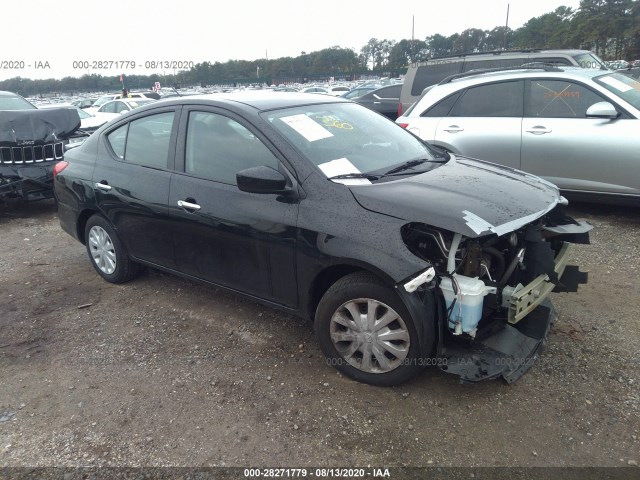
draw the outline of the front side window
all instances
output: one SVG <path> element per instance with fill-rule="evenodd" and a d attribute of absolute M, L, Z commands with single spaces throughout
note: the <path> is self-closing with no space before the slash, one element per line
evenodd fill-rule
<path fill-rule="evenodd" d="M 111 132 L 107 136 L 107 140 L 116 156 L 125 162 L 155 168 L 166 168 L 169 150 L 169 146 L 174 116 L 174 112 L 166 112 L 145 117 L 128 123 Z"/>
<path fill-rule="evenodd" d="M 526 100 L 526 113 L 528 117 L 553 118 L 586 118 L 586 110 L 595 103 L 605 100 L 597 94 L 580 84 L 561 80 L 532 80 Z"/>
<path fill-rule="evenodd" d="M 523 111 L 523 95 L 524 83 L 521 81 L 511 81 L 478 86 L 467 89 L 462 96 L 455 104 L 448 115 L 454 117 L 522 117 Z"/>
<path fill-rule="evenodd" d="M 236 173 L 245 169 L 258 166 L 267 166 L 278 169 L 278 160 L 273 154 L 260 140 L 241 124 L 230 118 L 216 113 L 193 111 L 189 113 L 185 152 L 185 172 L 198 177 L 234 185 L 236 184 Z"/>

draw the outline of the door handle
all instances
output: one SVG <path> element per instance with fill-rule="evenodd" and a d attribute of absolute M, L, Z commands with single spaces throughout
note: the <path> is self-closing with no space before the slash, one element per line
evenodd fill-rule
<path fill-rule="evenodd" d="M 443 130 L 450 133 L 455 133 L 459 132 L 464 131 L 464 128 L 462 128 L 457 125 L 450 125 L 450 126 L 444 129 Z"/>
<path fill-rule="evenodd" d="M 106 183 L 106 181 L 100 181 L 102 182 L 95 183 L 95 188 L 105 191 L 109 191 L 113 188 L 111 186 Z"/>
<path fill-rule="evenodd" d="M 526 130 L 529 134 L 530 133 L 537 135 L 540 135 L 553 132 L 552 131 L 552 130 L 544 126 L 537 125 L 539 126 L 530 127 L 532 129 Z"/>
<path fill-rule="evenodd" d="M 379 101 L 374 101 L 373 104 L 375 105 L 379 105 L 383 102 Z"/>
<path fill-rule="evenodd" d="M 186 201 L 180 200 L 176 202 L 178 206 L 187 210 L 192 210 L 196 211 L 201 209 L 201 206 L 195 203 L 191 203 Z"/>

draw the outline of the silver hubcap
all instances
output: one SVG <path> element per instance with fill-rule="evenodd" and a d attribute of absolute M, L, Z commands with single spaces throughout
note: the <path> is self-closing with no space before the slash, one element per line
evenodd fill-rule
<path fill-rule="evenodd" d="M 114 246 L 111 239 L 105 230 L 99 226 L 94 226 L 90 229 L 88 241 L 92 258 L 99 269 L 104 273 L 110 275 L 116 270 L 116 256 Z"/>
<path fill-rule="evenodd" d="M 400 316 L 390 307 L 378 301 L 371 299 L 362 298 L 349 301 L 338 308 L 331 318 L 330 329 L 331 340 L 339 354 L 352 366 L 367 373 L 382 373 L 391 371 L 400 366 L 408 355 L 410 344 L 410 337 L 406 325 Z"/>

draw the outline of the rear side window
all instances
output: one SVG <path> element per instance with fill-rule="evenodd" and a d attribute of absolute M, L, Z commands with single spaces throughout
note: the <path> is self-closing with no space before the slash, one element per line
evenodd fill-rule
<path fill-rule="evenodd" d="M 523 99 L 524 81 L 512 81 L 483 85 L 467 89 L 459 100 L 454 105 L 449 115 L 453 117 L 522 117 L 523 113 Z"/>
<path fill-rule="evenodd" d="M 133 121 L 122 126 L 107 135 L 107 140 L 116 156 L 125 162 L 155 168 L 167 168 L 169 146 L 175 112 L 167 112 L 149 116 Z"/>
<path fill-rule="evenodd" d="M 399 99 L 401 90 L 402 88 L 402 84 L 393 85 L 381 88 L 375 91 L 374 94 L 381 98 L 392 98 Z"/>
<path fill-rule="evenodd" d="M 527 117 L 556 118 L 586 118 L 586 110 L 593 104 L 605 100 L 589 89 L 579 84 L 560 80 L 532 80 L 525 100 Z"/>
<path fill-rule="evenodd" d="M 444 117 L 448 116 L 451 109 L 458 99 L 462 93 L 458 92 L 454 94 L 447 97 L 426 111 L 421 114 L 421 116 L 426 117 Z"/>
<path fill-rule="evenodd" d="M 450 75 L 461 73 L 463 61 L 443 63 L 438 63 L 436 62 L 417 67 L 417 69 L 411 91 L 412 96 L 420 96 L 425 88 L 438 83 L 445 78 Z"/>

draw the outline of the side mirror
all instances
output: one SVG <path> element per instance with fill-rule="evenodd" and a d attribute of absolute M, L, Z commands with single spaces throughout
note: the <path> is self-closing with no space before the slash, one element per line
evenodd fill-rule
<path fill-rule="evenodd" d="M 280 172 L 268 166 L 258 166 L 245 169 L 236 173 L 236 179 L 238 188 L 242 191 L 250 193 L 267 194 L 273 194 L 284 193 L 288 191 L 286 177 Z"/>
<path fill-rule="evenodd" d="M 607 102 L 599 102 L 592 105 L 587 109 L 586 114 L 586 118 L 593 118 L 614 119 L 618 117 L 619 113 L 611 103 Z"/>

